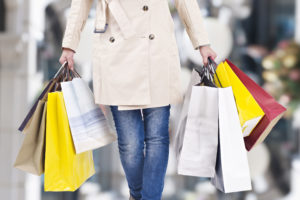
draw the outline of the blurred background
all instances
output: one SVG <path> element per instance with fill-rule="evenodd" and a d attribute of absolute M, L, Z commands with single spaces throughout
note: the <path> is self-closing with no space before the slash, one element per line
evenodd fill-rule
<path fill-rule="evenodd" d="M 264 143 L 251 150 L 248 154 L 253 189 L 251 191 L 228 194 L 219 193 L 210 183 L 208 179 L 189 176 L 184 176 L 176 174 L 174 155 L 171 150 L 163 195 L 164 200 L 300 200 L 300 45 L 300 0 L 199 0 L 198 2 L 205 19 L 205 26 L 209 34 L 211 45 L 218 55 L 217 63 L 228 57 L 232 61 L 288 109 L 285 115 L 274 128 L 266 139 Z M 93 151 L 96 170 L 96 174 L 89 179 L 76 192 L 43 192 L 43 176 L 37 176 L 26 173 L 12 167 L 24 137 L 17 129 L 37 96 L 41 91 L 47 81 L 53 76 L 60 66 L 58 61 L 61 53 L 61 45 L 66 19 L 71 0 L 0 0 L 0 199 L 7 200 L 122 200 L 128 199 L 129 192 L 120 160 L 116 142 Z M 174 6 L 174 0 L 170 0 L 169 5 L 175 23 L 177 39 L 182 67 L 182 81 L 183 89 L 187 86 L 192 68 L 202 63 L 199 51 L 194 50 Z M 95 9 L 95 4 L 90 12 L 89 19 L 82 33 L 79 48 L 75 56 L 76 67 L 81 75 L 92 86 L 91 45 L 91 37 L 94 29 Z M 170 135 L 174 129 L 177 106 L 172 106 L 171 110 L 170 125 Z"/>

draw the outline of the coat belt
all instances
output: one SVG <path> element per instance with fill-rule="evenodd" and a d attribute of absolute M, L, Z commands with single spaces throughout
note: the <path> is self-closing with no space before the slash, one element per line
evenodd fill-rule
<path fill-rule="evenodd" d="M 131 22 L 123 8 L 121 4 L 120 5 L 120 0 L 99 0 L 96 9 L 96 23 L 94 32 L 97 33 L 101 33 L 105 32 L 108 25 L 107 20 L 107 10 L 110 11 L 118 25 L 122 33 L 126 39 L 136 34 L 136 33 Z"/>

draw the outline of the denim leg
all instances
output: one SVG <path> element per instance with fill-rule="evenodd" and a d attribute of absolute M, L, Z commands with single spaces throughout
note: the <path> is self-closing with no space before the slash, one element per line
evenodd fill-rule
<path fill-rule="evenodd" d="M 130 195 L 136 200 L 140 200 L 141 198 L 142 183 L 143 175 L 144 153 L 144 126 L 140 110 L 125 110 L 119 111 L 117 106 L 110 106 L 115 124 L 118 137 L 118 145 L 121 163 L 125 173 L 126 178 L 128 183 Z"/>
<path fill-rule="evenodd" d="M 145 133 L 146 151 L 144 163 L 143 177 L 142 200 L 161 200 L 163 190 L 164 186 L 164 180 L 168 162 L 169 154 L 169 125 L 170 105 L 161 107 L 149 108 L 143 109 L 144 125 L 145 129 Z"/>

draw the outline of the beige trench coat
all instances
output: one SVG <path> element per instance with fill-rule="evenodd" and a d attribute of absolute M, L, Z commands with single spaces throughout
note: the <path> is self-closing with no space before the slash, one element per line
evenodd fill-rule
<path fill-rule="evenodd" d="M 174 23 L 168 5 L 168 0 L 97 0 L 96 12 L 95 29 L 93 36 L 93 53 L 92 57 L 93 73 L 93 85 L 96 104 L 111 105 L 118 105 L 118 110 L 124 110 L 145 108 L 162 106 L 181 102 L 183 98 L 183 94 L 181 86 L 180 61 L 175 36 Z M 200 46 L 209 44 L 207 33 L 204 30 L 202 17 L 197 0 L 174 0 L 176 8 L 183 23 L 195 50 Z M 86 22 L 93 0 L 72 0 L 70 12 L 67 18 L 67 23 L 62 46 L 76 51 L 80 38 L 80 34 Z"/>

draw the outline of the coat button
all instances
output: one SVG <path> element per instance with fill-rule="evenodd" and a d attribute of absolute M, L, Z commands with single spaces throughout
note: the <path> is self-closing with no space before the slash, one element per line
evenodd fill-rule
<path fill-rule="evenodd" d="M 114 42 L 115 40 L 115 38 L 114 37 L 110 37 L 109 40 L 110 42 Z"/>
<path fill-rule="evenodd" d="M 150 34 L 149 37 L 150 40 L 153 40 L 155 36 L 153 35 L 155 34 Z"/>
<path fill-rule="evenodd" d="M 144 5 L 143 8 L 144 11 L 147 11 L 148 10 L 148 6 L 146 5 Z"/>

